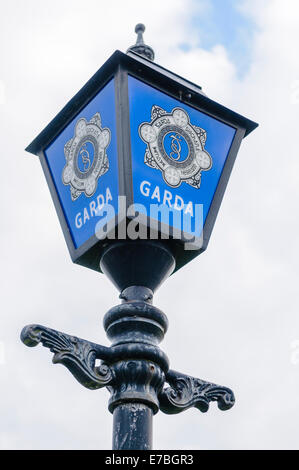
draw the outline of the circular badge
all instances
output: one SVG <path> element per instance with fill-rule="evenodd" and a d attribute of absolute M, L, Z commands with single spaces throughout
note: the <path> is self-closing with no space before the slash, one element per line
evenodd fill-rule
<path fill-rule="evenodd" d="M 73 138 L 67 142 L 64 148 L 64 152 L 66 160 L 66 164 L 62 173 L 62 180 L 65 185 L 70 185 L 71 198 L 74 202 L 83 192 L 89 198 L 96 192 L 98 178 L 109 170 L 109 163 L 106 150 L 109 145 L 111 136 L 110 130 L 107 128 L 102 129 L 101 124 L 101 118 L 99 113 L 96 113 L 88 123 L 85 118 L 79 119 L 75 127 L 75 134 Z"/>
<path fill-rule="evenodd" d="M 139 126 L 139 134 L 141 138 L 147 145 L 144 161 L 146 165 L 160 170 L 167 185 L 174 187 L 179 187 L 183 181 L 198 189 L 200 188 L 201 180 L 201 172 L 209 170 L 212 166 L 212 158 L 204 148 L 206 140 L 206 132 L 201 128 L 190 123 L 190 119 L 188 114 L 184 109 L 178 108 L 174 108 L 170 114 L 163 109 L 156 105 L 152 107 L 151 118 L 151 123 L 145 122 Z"/>

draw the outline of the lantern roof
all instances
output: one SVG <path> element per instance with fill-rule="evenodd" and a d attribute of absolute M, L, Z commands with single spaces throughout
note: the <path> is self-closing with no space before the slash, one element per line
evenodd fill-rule
<path fill-rule="evenodd" d="M 117 49 L 112 55 L 51 121 L 26 148 L 27 151 L 36 155 L 47 146 L 88 103 L 113 76 L 116 72 L 119 66 L 125 68 L 129 73 L 140 79 L 153 85 L 160 90 L 191 106 L 199 106 L 207 112 L 224 119 L 245 129 L 245 136 L 249 135 L 259 124 L 239 114 L 206 96 L 202 91 L 202 87 L 192 82 L 169 70 L 138 53 L 133 47 L 128 49 L 127 55 Z"/>

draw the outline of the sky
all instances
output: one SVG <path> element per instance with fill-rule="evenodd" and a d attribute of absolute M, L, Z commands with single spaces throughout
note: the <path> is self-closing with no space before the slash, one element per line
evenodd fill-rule
<path fill-rule="evenodd" d="M 224 414 L 215 405 L 204 415 L 194 408 L 173 417 L 158 413 L 154 419 L 154 449 L 298 449 L 299 387 L 298 234 L 299 168 L 297 134 L 299 107 L 299 5 L 297 0 L 211 0 L 117 1 L 35 0 L 5 2 L 1 0 L 0 37 L 0 131 L 2 142 L 1 207 L 1 273 L 0 366 L 0 449 L 107 449 L 111 447 L 112 417 L 107 408 L 108 394 L 107 390 L 89 391 L 81 386 L 64 367 L 52 365 L 50 352 L 44 348 L 28 349 L 19 340 L 20 331 L 25 324 L 38 323 L 103 344 L 109 345 L 102 324 L 104 313 L 118 302 L 118 293 L 107 278 L 88 269 L 72 264 L 38 159 L 23 150 L 116 49 L 124 51 L 135 42 L 134 26 L 140 21 L 146 24 L 145 40 L 156 52 L 156 62 L 200 85 L 208 96 L 259 123 L 260 127 L 243 141 L 207 251 L 168 279 L 155 295 L 154 303 L 167 314 L 170 326 L 162 346 L 170 359 L 172 368 L 197 377 L 231 387 L 236 394 L 236 405 Z"/>

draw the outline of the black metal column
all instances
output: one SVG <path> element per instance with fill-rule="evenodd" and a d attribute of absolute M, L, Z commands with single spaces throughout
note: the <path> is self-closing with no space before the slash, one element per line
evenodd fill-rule
<path fill-rule="evenodd" d="M 153 413 L 151 408 L 141 403 L 126 403 L 116 407 L 113 413 L 113 441 L 112 446 L 113 450 L 128 450 L 132 449 L 139 450 L 148 450 L 152 449 L 152 435 Z"/>
<path fill-rule="evenodd" d="M 168 325 L 167 317 L 157 308 L 152 305 L 153 291 L 148 287 L 135 285 L 123 289 L 120 296 L 122 303 L 110 309 L 104 317 L 104 327 L 109 338 L 112 342 L 112 348 L 118 352 L 114 361 L 110 361 L 110 366 L 113 376 L 113 382 L 108 388 L 112 394 L 109 403 L 109 409 L 113 414 L 113 450 L 150 450 L 152 446 L 152 427 L 153 415 L 159 411 L 159 395 L 165 382 L 165 376 L 169 368 L 169 363 L 166 355 L 161 350 L 158 345 L 166 333 Z M 109 266 L 115 266 L 111 258 L 117 259 L 119 252 L 124 247 L 114 246 L 109 254 Z M 130 259 L 138 257 L 138 250 L 134 245 L 134 256 Z M 149 253 L 153 247 L 148 247 Z M 155 250 L 160 249 L 156 245 Z"/>

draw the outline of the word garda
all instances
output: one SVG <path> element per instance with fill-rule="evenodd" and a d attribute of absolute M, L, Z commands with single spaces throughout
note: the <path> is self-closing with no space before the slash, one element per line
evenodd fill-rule
<path fill-rule="evenodd" d="M 153 189 L 150 182 L 146 181 L 142 181 L 140 185 L 140 191 L 142 195 L 151 199 L 153 203 L 157 203 L 167 205 L 171 208 L 181 211 L 184 210 L 184 214 L 189 214 L 192 218 L 194 215 L 193 201 L 190 201 L 186 204 L 183 199 L 183 198 L 178 195 L 174 195 L 168 190 L 161 191 L 159 186 L 157 184 Z"/>
<path fill-rule="evenodd" d="M 103 194 L 99 194 L 96 198 L 91 201 L 87 207 L 84 207 L 83 212 L 79 212 L 76 214 L 75 221 L 76 228 L 80 229 L 83 225 L 87 223 L 90 219 L 94 217 L 98 217 L 99 213 L 104 206 L 109 204 L 109 201 L 113 200 L 109 187 L 107 187 L 105 197 Z"/>

